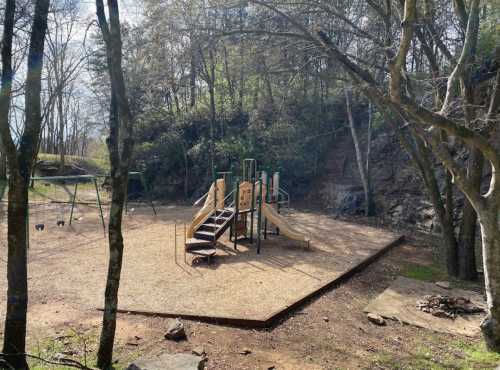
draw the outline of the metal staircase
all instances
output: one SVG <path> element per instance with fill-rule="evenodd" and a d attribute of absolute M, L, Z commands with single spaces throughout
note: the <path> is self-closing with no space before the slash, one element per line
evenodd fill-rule
<path fill-rule="evenodd" d="M 235 215 L 235 211 L 233 207 L 226 207 L 220 210 L 216 210 L 194 231 L 194 238 L 186 240 L 186 252 L 196 255 L 209 257 L 215 254 L 216 250 L 215 248 L 217 241 L 231 225 L 234 220 Z"/>

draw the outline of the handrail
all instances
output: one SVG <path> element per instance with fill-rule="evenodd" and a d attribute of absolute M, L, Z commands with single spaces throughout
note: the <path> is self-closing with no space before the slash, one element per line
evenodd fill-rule
<path fill-rule="evenodd" d="M 204 198 L 205 199 L 209 194 L 209 192 L 207 192 L 197 200 L 195 201 L 193 205 L 196 206 L 198 206 Z M 223 201 L 225 204 L 225 202 L 234 192 L 234 190 L 228 194 L 224 199 Z"/>
<path fill-rule="evenodd" d="M 279 191 L 283 192 L 286 196 L 287 194 L 287 197 L 289 197 L 289 193 L 285 190 L 283 188 L 279 187 Z"/>
<path fill-rule="evenodd" d="M 223 203 L 225 203 L 225 201 L 236 191 L 234 190 L 233 190 L 224 198 Z"/>
<path fill-rule="evenodd" d="M 223 203 L 224 204 L 225 204 L 226 200 L 232 196 L 235 191 L 235 189 L 232 191 L 224 198 Z M 229 207 L 234 206 L 235 202 L 234 200 L 226 207 Z M 215 219 L 217 221 L 219 219 L 220 215 L 218 216 L 216 216 Z M 214 213 L 218 212 L 217 211 L 217 209 L 214 209 Z M 224 205 L 223 208 L 226 208 Z"/>
<path fill-rule="evenodd" d="M 290 203 L 290 197 L 289 193 L 285 190 L 283 188 L 279 187 L 278 189 L 279 193 L 281 193 L 285 195 L 286 199 L 283 203 L 287 203 L 289 207 Z"/>
<path fill-rule="evenodd" d="M 215 225 L 218 225 L 217 221 L 218 223 L 219 218 L 221 218 L 224 213 L 225 212 L 221 212 L 218 216 L 217 214 L 216 216 L 217 210 L 214 210 L 215 221 Z M 216 233 L 214 233 L 213 240 L 214 244 L 216 241 Z M 227 206 L 229 207 L 234 206 L 235 202 L 233 201 L 232 203 Z"/>
<path fill-rule="evenodd" d="M 216 215 L 217 211 L 217 209 L 214 209 L 215 223 L 217 226 L 217 222 L 224 212 L 220 212 L 222 213 L 220 215 Z M 235 193 L 236 189 L 233 189 L 224 199 L 223 204 L 225 204 L 225 201 L 231 196 Z M 235 200 L 234 200 L 226 207 L 234 207 L 235 205 Z M 223 209 L 226 208 L 224 205 Z"/>
<path fill-rule="evenodd" d="M 193 206 L 198 206 L 204 198 L 205 199 L 209 194 L 209 192 L 206 193 L 199 198 L 199 199 L 194 202 Z"/>
<path fill-rule="evenodd" d="M 215 208 L 209 212 L 208 213 L 204 218 L 199 221 L 195 227 L 195 229 L 196 229 L 205 222 L 206 222 L 206 220 L 216 214 L 217 209 Z M 224 203 L 232 194 L 234 191 L 233 189 L 233 192 L 229 193 L 224 199 Z M 199 198 L 201 199 L 205 198 L 208 193 L 206 193 L 203 197 Z M 217 217 L 216 218 L 217 220 Z"/>

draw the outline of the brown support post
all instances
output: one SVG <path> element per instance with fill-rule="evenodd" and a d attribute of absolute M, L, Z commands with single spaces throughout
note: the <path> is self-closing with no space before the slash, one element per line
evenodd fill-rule
<path fill-rule="evenodd" d="M 234 218 L 234 229 L 233 227 L 234 235 L 233 233 L 234 241 L 234 249 L 237 250 L 237 246 L 238 232 L 237 225 L 239 214 L 239 180 L 236 180 L 235 198 L 234 203 L 234 213 L 235 211 Z"/>

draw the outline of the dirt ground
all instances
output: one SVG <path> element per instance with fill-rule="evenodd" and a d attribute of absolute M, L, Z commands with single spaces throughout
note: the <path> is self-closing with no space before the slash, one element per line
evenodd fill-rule
<path fill-rule="evenodd" d="M 500 358 L 484 353 L 480 340 L 440 334 L 390 321 L 382 328 L 369 323 L 362 311 L 369 301 L 382 292 L 395 278 L 411 269 L 433 267 L 432 250 L 416 242 L 409 242 L 396 248 L 342 285 L 313 300 L 270 329 L 252 330 L 185 321 L 189 340 L 177 343 L 165 340 L 164 335 L 170 319 L 119 314 L 115 356 L 117 360 L 116 368 L 120 369 L 139 355 L 167 352 L 190 352 L 194 349 L 207 353 L 206 369 L 479 369 L 492 369 Z M 64 264 L 74 266 L 72 275 L 53 267 L 48 274 L 37 273 L 37 281 L 30 280 L 30 287 L 34 287 L 30 299 L 28 340 L 31 352 L 46 358 L 56 355 L 76 358 L 92 365 L 99 333 L 101 314 L 83 301 L 79 293 L 70 287 L 81 283 L 81 270 L 90 266 L 70 258 L 60 251 L 82 248 L 90 255 L 100 256 L 102 252 L 88 247 L 101 248 L 105 240 L 99 224 L 97 209 L 93 208 L 76 214 L 77 218 L 82 217 L 75 226 L 74 237 L 69 241 L 64 231 L 54 226 L 58 216 L 56 211 L 50 216 L 45 215 L 48 236 L 32 231 L 32 248 L 30 260 L 43 259 L 44 263 L 57 265 Z M 164 225 L 190 220 L 192 209 L 179 207 L 165 209 Z M 139 230 L 144 227 L 144 219 L 150 217 L 149 210 L 141 207 L 135 209 L 127 219 L 127 230 Z M 153 230 L 149 230 L 147 239 L 162 238 Z M 5 262 L 5 239 L 1 238 L 2 261 Z M 62 368 L 51 367 L 34 362 L 35 368 Z M 0 226 L 0 235 L 5 235 L 5 224 Z M 32 222 L 39 222 L 39 216 L 32 216 Z M 42 242 L 48 243 L 43 247 L 34 248 Z M 5 306 L 5 297 L 1 297 L 1 306 Z M 4 292 L 5 283 L 2 279 L 1 287 Z"/>

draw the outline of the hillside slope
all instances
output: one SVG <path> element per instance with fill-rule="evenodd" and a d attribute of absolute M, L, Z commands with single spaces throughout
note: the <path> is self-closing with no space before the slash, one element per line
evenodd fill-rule
<path fill-rule="evenodd" d="M 427 199 L 424 186 L 419 175 L 411 165 L 408 156 L 401 149 L 395 137 L 388 134 L 380 134 L 372 140 L 372 176 L 374 196 L 376 207 L 376 216 L 395 225 L 408 226 L 423 231 L 434 231 L 438 227 L 433 208 L 431 204 Z M 363 214 L 364 194 L 356 162 L 353 142 L 349 134 L 335 140 L 325 162 L 323 173 L 314 180 L 310 191 L 305 200 L 316 207 L 338 215 L 354 216 Z M 366 140 L 361 143 L 362 148 L 366 148 Z"/>

